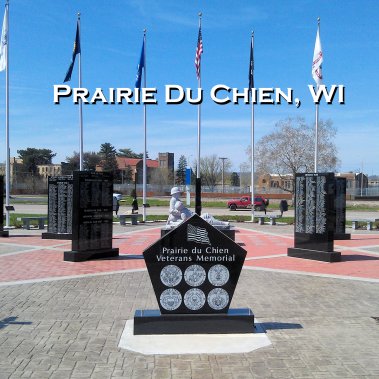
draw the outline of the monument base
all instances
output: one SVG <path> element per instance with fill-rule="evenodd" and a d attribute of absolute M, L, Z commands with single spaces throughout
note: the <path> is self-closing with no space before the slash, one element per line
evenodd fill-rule
<path fill-rule="evenodd" d="M 70 233 L 56 233 L 44 232 L 46 233 L 42 233 L 42 239 L 53 239 L 68 240 L 72 240 L 72 234 Z"/>
<path fill-rule="evenodd" d="M 0 237 L 9 237 L 9 231 L 3 231 L 5 230 L 1 231 L 0 232 Z"/>
<path fill-rule="evenodd" d="M 224 227 L 215 225 L 211 225 L 213 226 L 218 230 L 228 237 L 234 241 L 235 241 L 235 235 L 236 229 L 235 231 L 234 227 Z M 162 228 L 161 229 L 161 238 L 163 237 L 172 230 L 175 228 L 169 227 L 164 227 Z"/>
<path fill-rule="evenodd" d="M 345 233 L 334 233 L 334 240 L 350 240 L 351 238 L 351 234 Z"/>
<path fill-rule="evenodd" d="M 341 260 L 341 253 L 339 252 L 328 252 L 308 249 L 294 248 L 288 248 L 287 253 L 288 256 L 298 258 L 299 258 L 322 261 L 331 263 L 334 262 L 340 262 Z"/>
<path fill-rule="evenodd" d="M 114 248 L 110 249 L 87 250 L 83 251 L 65 251 L 64 254 L 64 261 L 79 262 L 95 259 L 102 259 L 107 258 L 118 257 L 119 255 L 119 249 L 117 248 Z"/>
<path fill-rule="evenodd" d="M 239 309 L 229 309 L 228 313 L 202 314 L 161 314 L 159 310 L 136 310 L 134 318 L 134 335 L 150 335 L 173 334 L 222 334 L 245 333 L 254 333 L 254 315 L 249 307 Z"/>

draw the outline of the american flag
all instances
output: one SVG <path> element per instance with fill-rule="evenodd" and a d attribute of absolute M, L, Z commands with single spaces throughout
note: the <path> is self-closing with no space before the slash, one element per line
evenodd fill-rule
<path fill-rule="evenodd" d="M 195 57 L 195 63 L 197 79 L 199 80 L 200 78 L 201 58 L 201 54 L 203 53 L 203 45 L 202 38 L 201 27 L 200 25 L 199 30 L 198 39 L 196 52 Z"/>
<path fill-rule="evenodd" d="M 211 245 L 206 229 L 188 224 L 187 227 L 187 241 L 193 241 L 198 243 L 207 244 Z"/>

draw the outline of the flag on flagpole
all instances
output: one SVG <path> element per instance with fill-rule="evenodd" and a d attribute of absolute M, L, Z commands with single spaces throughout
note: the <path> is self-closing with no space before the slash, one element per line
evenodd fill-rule
<path fill-rule="evenodd" d="M 0 71 L 4 71 L 6 69 L 7 63 L 7 53 L 8 37 L 7 8 L 6 6 L 5 10 L 3 22 L 1 38 L 0 45 Z"/>
<path fill-rule="evenodd" d="M 319 28 L 318 26 L 316 37 L 312 67 L 312 75 L 317 85 L 323 84 L 322 83 L 322 68 L 323 56 L 322 49 L 319 32 Z"/>
<path fill-rule="evenodd" d="M 254 46 L 254 35 L 252 35 L 251 42 L 250 55 L 249 74 L 249 89 L 254 88 L 254 58 L 253 54 Z"/>
<path fill-rule="evenodd" d="M 200 78 L 201 58 L 201 56 L 203 52 L 203 44 L 202 39 L 201 26 L 199 26 L 199 30 L 198 39 L 195 57 L 195 63 L 197 79 L 199 80 Z"/>
<path fill-rule="evenodd" d="M 145 49 L 144 47 L 145 43 L 145 39 L 143 39 L 143 43 L 141 52 L 140 59 L 139 63 L 137 67 L 137 72 L 136 77 L 135 88 L 141 88 L 142 75 L 142 71 L 145 65 Z"/>
<path fill-rule="evenodd" d="M 78 19 L 77 25 L 76 36 L 74 44 L 73 53 L 71 63 L 65 77 L 64 82 L 70 81 L 75 62 L 76 55 L 81 53 L 80 38 L 79 24 L 79 20 Z"/>

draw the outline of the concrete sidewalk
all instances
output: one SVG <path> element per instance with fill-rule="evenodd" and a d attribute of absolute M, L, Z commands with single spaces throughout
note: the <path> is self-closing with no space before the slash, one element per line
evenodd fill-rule
<path fill-rule="evenodd" d="M 293 245 L 293 228 L 289 226 L 261 226 L 243 223 L 237 225 L 236 241 L 249 251 L 231 307 L 251 307 L 270 338 L 272 345 L 250 353 L 225 355 L 190 355 L 146 356 L 117 348 L 126 320 L 133 318 L 135 309 L 154 309 L 158 306 L 142 259 L 131 259 L 159 237 L 159 224 L 140 226 L 115 227 L 114 247 L 120 247 L 120 259 L 75 263 L 63 261 L 63 251 L 70 247 L 70 243 L 66 241 L 40 239 L 40 231 L 11 231 L 11 237 L 0 239 L 0 378 L 217 378 L 379 378 L 379 324 L 376 320 L 379 316 L 379 236 L 377 232 L 354 232 L 351 241 L 335 241 L 335 249 L 342 252 L 343 262 L 330 264 L 286 257 L 286 248 Z"/>

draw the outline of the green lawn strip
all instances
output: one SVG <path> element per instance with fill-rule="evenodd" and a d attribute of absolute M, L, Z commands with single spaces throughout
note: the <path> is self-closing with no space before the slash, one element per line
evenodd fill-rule
<path fill-rule="evenodd" d="M 16 227 L 16 228 L 20 228 L 22 227 L 22 223 L 21 219 L 24 217 L 47 217 L 47 215 L 45 214 L 30 214 L 14 213 L 10 213 L 10 225 Z M 30 225 L 38 226 L 38 221 L 32 221 L 31 220 Z"/>

